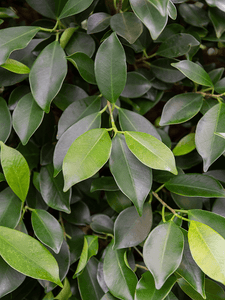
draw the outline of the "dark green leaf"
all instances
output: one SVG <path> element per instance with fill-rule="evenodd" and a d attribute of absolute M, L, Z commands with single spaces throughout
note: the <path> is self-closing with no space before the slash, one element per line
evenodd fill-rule
<path fill-rule="evenodd" d="M 71 223 L 77 225 L 85 225 L 90 223 L 91 221 L 90 212 L 88 206 L 82 201 L 78 201 L 78 202 L 72 205 L 71 206 L 71 213 L 69 214 L 65 214 L 63 215 L 66 220 Z"/>
<path fill-rule="evenodd" d="M 224 93 L 225 91 L 225 87 L 224 86 L 225 82 L 225 78 L 223 78 L 215 84 L 215 91 L 220 94 L 220 93 Z"/>
<path fill-rule="evenodd" d="M 53 282 L 62 287 L 62 285 L 59 279 L 59 269 L 56 261 L 46 248 L 39 242 L 30 236 L 13 229 L 0 226 L 0 234 L 1 246 L 0 253 L 4 260 L 12 267 L 18 271 L 24 274 L 34 278 L 40 279 L 49 280 Z"/>
<path fill-rule="evenodd" d="M 121 96 L 131 98 L 137 98 L 143 95 L 151 88 L 151 84 L 149 80 L 148 80 L 141 74 L 137 72 L 128 72 L 127 75 L 127 79 L 125 87 L 122 92 L 121 95 Z"/>
<path fill-rule="evenodd" d="M 106 193 L 107 201 L 111 208 L 113 208 L 115 211 L 119 213 L 128 207 L 131 206 L 132 203 L 127 196 L 126 196 L 120 191 L 106 191 Z"/>
<path fill-rule="evenodd" d="M 30 92 L 30 90 L 28 86 L 24 85 L 19 85 L 21 86 L 16 87 L 12 92 L 10 95 L 8 103 L 8 106 L 9 110 L 14 110 L 19 100 L 24 96 Z"/>
<path fill-rule="evenodd" d="M 38 106 L 33 97 L 31 93 L 29 93 L 22 97 L 18 103 L 14 111 L 13 116 L 13 126 L 21 141 L 23 145 L 27 144 L 30 138 L 37 129 L 41 123 L 43 119 L 44 115 L 44 111 Z"/>
<path fill-rule="evenodd" d="M 126 75 L 126 59 L 124 50 L 122 45 L 117 37 L 116 33 L 112 33 L 100 46 L 97 52 L 95 62 L 95 70 L 96 80 L 99 88 L 104 97 L 111 102 L 115 103 L 117 99 L 125 87 L 127 73 Z"/>
<path fill-rule="evenodd" d="M 110 158 L 110 169 L 113 176 L 117 184 L 120 189 L 134 204 L 139 214 L 142 215 L 142 211 L 144 202 L 151 188 L 152 182 L 152 175 L 151 170 L 140 162 L 132 153 L 128 148 L 126 144 L 124 136 L 119 133 L 112 141 L 112 152 Z"/>
<path fill-rule="evenodd" d="M 206 86 L 213 87 L 213 84 L 209 76 L 205 70 L 197 64 L 187 60 L 184 60 L 177 63 L 172 63 L 171 65 L 179 70 L 187 77 L 191 80 L 201 85 Z"/>
<path fill-rule="evenodd" d="M 83 134 L 74 141 L 70 147 L 64 159 L 63 164 L 63 174 L 65 183 L 64 186 L 64 191 L 66 191 L 73 185 L 94 175 L 108 160 L 110 155 L 111 149 L 111 140 L 108 133 L 106 129 L 92 129 Z"/>
<path fill-rule="evenodd" d="M 118 35 L 123 37 L 125 39 L 131 44 L 133 44 L 138 38 L 141 34 L 143 30 L 143 26 L 140 20 L 136 17 L 134 13 L 130 12 L 123 12 L 125 13 L 116 14 L 110 18 L 110 25 L 113 31 L 115 31 Z"/>
<path fill-rule="evenodd" d="M 92 13 L 94 14 L 90 15 L 87 21 L 87 33 L 90 34 L 96 33 L 100 32 L 104 30 L 109 26 L 110 22 L 110 18 L 112 17 L 108 14 L 104 12 L 99 12 L 95 13 Z"/>
<path fill-rule="evenodd" d="M 220 198 L 216 199 L 214 203 L 212 208 L 212 212 L 213 212 L 224 217 L 225 217 L 225 203 L 224 198 Z"/>
<path fill-rule="evenodd" d="M 177 205 L 179 207 L 182 209 L 202 209 L 203 203 L 203 199 L 199 197 L 192 197 L 182 196 L 171 192 L 171 195 L 174 201 Z"/>
<path fill-rule="evenodd" d="M 135 293 L 135 300 L 154 300 L 165 299 L 165 298 L 169 293 L 176 281 L 176 277 L 173 275 L 168 278 L 168 279 L 160 289 L 156 289 L 153 276 L 150 272 L 145 272 L 142 276 L 137 285 Z"/>
<path fill-rule="evenodd" d="M 71 55 L 77 52 L 81 52 L 89 56 L 90 57 L 92 57 L 95 51 L 95 42 L 91 36 L 83 32 L 75 32 L 70 39 L 65 49 L 67 54 L 70 55 Z"/>
<path fill-rule="evenodd" d="M 38 145 L 34 144 L 32 141 L 29 141 L 24 147 L 21 142 L 17 148 L 18 151 L 23 155 L 27 162 L 30 169 L 34 169 L 39 164 L 39 160 L 40 150 L 37 146 Z"/>
<path fill-rule="evenodd" d="M 7 104 L 5 100 L 1 97 L 0 98 L 0 141 L 5 142 L 8 138 L 11 131 L 11 115 L 7 106 Z"/>
<path fill-rule="evenodd" d="M 84 240 L 84 233 L 82 230 L 75 226 L 67 222 L 66 221 L 65 228 L 66 232 L 69 236 L 70 234 L 71 239 L 68 239 L 67 242 L 69 247 L 70 253 L 70 265 L 77 261 L 79 258 L 81 254 L 83 246 Z M 73 212 L 73 207 L 72 210 Z"/>
<path fill-rule="evenodd" d="M 59 20 L 60 19 L 77 14 L 83 11 L 89 7 L 93 1 L 94 0 L 78 0 L 75 2 L 72 0 L 68 0 L 62 10 L 59 16 Z"/>
<path fill-rule="evenodd" d="M 70 213 L 70 206 L 71 190 L 67 191 L 68 192 L 63 192 L 63 188 L 64 182 L 62 173 L 60 173 L 55 179 L 53 176 L 53 172 L 54 170 L 52 164 L 45 166 L 44 165 L 41 169 L 40 174 L 40 186 L 41 194 L 44 200 L 47 204 L 49 206 L 57 210 L 67 212 L 65 213 Z"/>
<path fill-rule="evenodd" d="M 27 0 L 28 3 L 31 7 L 42 15 L 49 18 L 53 19 L 57 19 L 67 0 L 62 0 L 64 1 L 58 0 L 51 1 L 47 0 L 39 0 L 38 2 L 34 0 Z"/>
<path fill-rule="evenodd" d="M 178 300 L 178 298 L 173 294 L 174 293 L 170 291 L 170 292 L 165 299 L 166 300 Z"/>
<path fill-rule="evenodd" d="M 0 10 L 0 17 L 3 18 L 13 18 L 17 19 L 18 17 L 14 11 L 11 7 L 9 8 L 1 7 Z"/>
<path fill-rule="evenodd" d="M 214 69 L 212 70 L 208 73 L 214 85 L 215 84 L 221 79 L 221 78 L 224 72 L 224 68 L 223 67 L 221 68 Z"/>
<path fill-rule="evenodd" d="M 203 96 L 199 94 L 193 93 L 183 93 L 185 94 L 180 94 L 175 96 L 168 101 L 164 107 L 163 110 L 160 122 L 160 126 L 163 126 L 173 124 L 177 124 L 185 122 L 189 120 L 195 116 L 199 111 L 201 108 L 203 101 Z"/>
<path fill-rule="evenodd" d="M 152 231 L 146 240 L 144 245 L 143 252 L 144 261 L 146 265 L 153 275 L 155 282 L 156 289 L 160 289 L 164 284 L 170 275 L 176 271 L 179 266 L 181 262 L 183 252 L 184 244 L 184 240 L 183 235 L 179 227 L 170 221 L 158 226 Z"/>
<path fill-rule="evenodd" d="M 208 25 L 209 21 L 209 19 L 205 10 L 193 4 L 188 4 L 184 3 L 179 6 L 179 12 L 180 14 L 187 23 L 197 27 L 202 27 Z"/>
<path fill-rule="evenodd" d="M 102 214 L 97 214 L 92 217 L 92 221 L 90 225 L 91 229 L 94 231 L 102 234 L 103 233 L 108 233 L 113 234 L 113 229 L 114 225 L 113 221 L 109 218 L 109 216 Z"/>
<path fill-rule="evenodd" d="M 209 17 L 214 27 L 216 34 L 218 40 L 225 31 L 225 22 L 224 20 L 225 16 L 225 12 L 224 12 L 219 9 L 215 7 L 216 8 L 210 8 L 208 13 L 209 15 Z"/>
<path fill-rule="evenodd" d="M 136 246 L 145 240 L 150 231 L 152 224 L 152 210 L 150 204 L 146 203 L 143 208 L 143 213 L 141 217 L 138 214 L 134 206 L 127 208 L 120 213 L 115 222 L 114 233 L 115 240 L 113 248 L 116 249 L 127 248 L 131 247 Z"/>
<path fill-rule="evenodd" d="M 97 190 L 111 191 L 115 191 L 119 190 L 119 188 L 116 183 L 113 177 L 100 177 L 102 178 L 97 178 L 92 181 L 90 192 L 99 191 Z"/>

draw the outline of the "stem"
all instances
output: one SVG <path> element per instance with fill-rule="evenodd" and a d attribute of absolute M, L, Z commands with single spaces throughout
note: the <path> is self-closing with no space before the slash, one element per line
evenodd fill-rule
<path fill-rule="evenodd" d="M 119 0 L 118 4 L 117 5 L 117 13 L 119 13 L 122 9 L 123 0 Z"/>
<path fill-rule="evenodd" d="M 113 105 L 113 109 L 112 110 L 111 105 L 109 101 L 107 99 L 107 104 L 109 111 L 111 120 L 111 124 L 113 129 L 115 133 L 115 135 L 116 135 L 118 131 L 116 127 L 113 115 L 113 110 L 115 107 L 115 105 Z"/>
<path fill-rule="evenodd" d="M 164 224 L 166 222 L 165 215 L 165 207 L 163 204 L 162 209 L 162 218 Z M 175 215 L 174 214 L 174 216 L 175 216 Z"/>
<path fill-rule="evenodd" d="M 136 265 L 135 263 L 136 267 L 149 271 L 147 267 L 137 264 Z"/>
<path fill-rule="evenodd" d="M 209 97 L 214 98 L 218 100 L 220 100 L 218 99 L 225 95 L 225 93 L 219 94 L 220 95 L 211 94 L 199 91 L 196 91 L 197 94 L 200 94 L 204 96 L 205 97 Z"/>
<path fill-rule="evenodd" d="M 63 213 L 59 212 L 59 220 L 61 224 L 63 230 L 65 241 L 67 236 L 65 229 L 64 223 L 62 218 L 62 214 Z"/>
<path fill-rule="evenodd" d="M 53 29 L 51 29 L 40 27 L 40 30 L 48 32 L 51 32 L 56 31 L 57 28 L 59 24 L 59 20 L 58 19 Z"/>
<path fill-rule="evenodd" d="M 143 255 L 140 251 L 135 245 L 134 248 L 138 253 L 142 258 L 143 256 Z"/>
<path fill-rule="evenodd" d="M 157 193 L 166 185 L 164 184 L 160 186 L 155 192 L 156 193 Z"/>
<path fill-rule="evenodd" d="M 103 109 L 98 112 L 101 114 L 107 109 L 107 104 Z"/>

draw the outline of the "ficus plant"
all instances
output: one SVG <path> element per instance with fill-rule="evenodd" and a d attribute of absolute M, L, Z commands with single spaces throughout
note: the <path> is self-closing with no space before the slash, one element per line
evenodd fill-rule
<path fill-rule="evenodd" d="M 55 299 L 62 300 L 173 300 L 194 299 L 220 300 L 225 299 L 225 85 L 224 63 L 225 44 L 225 0 L 50 0 L 3 1 L 0 11 L 0 206 L 0 299 L 33 300 Z"/>

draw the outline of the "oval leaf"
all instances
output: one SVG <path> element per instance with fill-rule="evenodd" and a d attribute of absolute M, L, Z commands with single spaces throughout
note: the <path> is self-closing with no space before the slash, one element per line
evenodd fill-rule
<path fill-rule="evenodd" d="M 169 0 L 148 0 L 160 13 L 163 17 L 164 16 L 167 14 L 167 9 Z"/>
<path fill-rule="evenodd" d="M 11 131 L 11 115 L 7 106 L 7 104 L 5 100 L 1 97 L 0 98 L 0 141 L 5 142 L 8 138 Z"/>
<path fill-rule="evenodd" d="M 195 149 L 195 133 L 190 133 L 181 139 L 174 148 L 172 152 L 176 156 L 184 155 L 189 153 Z"/>
<path fill-rule="evenodd" d="M 83 11 L 89 7 L 93 1 L 94 0 L 75 0 L 77 1 L 72 0 L 68 0 L 62 10 L 59 16 L 59 20 L 60 19 L 74 15 L 79 13 Z"/>
<path fill-rule="evenodd" d="M 91 15 L 89 17 L 87 21 L 87 33 L 90 34 L 96 33 L 100 32 L 104 30 L 109 26 L 110 22 L 111 15 L 108 14 L 104 12 L 97 12 L 99 13 L 94 13 Z"/>
<path fill-rule="evenodd" d="M 18 61 L 11 59 L 7 59 L 5 63 L 1 65 L 1 67 L 11 72 L 18 74 L 29 74 L 30 72 L 30 68 L 25 65 L 22 63 Z"/>
<path fill-rule="evenodd" d="M 143 95 L 151 88 L 151 84 L 149 80 L 148 80 L 141 74 L 137 72 L 128 72 L 127 75 L 127 79 L 125 87 L 121 94 L 121 96 L 131 98 L 137 98 Z"/>

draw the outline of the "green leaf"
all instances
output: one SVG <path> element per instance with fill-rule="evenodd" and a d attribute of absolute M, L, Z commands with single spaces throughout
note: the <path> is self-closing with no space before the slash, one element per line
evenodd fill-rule
<path fill-rule="evenodd" d="M 123 131 L 134 131 L 143 132 L 151 135 L 161 141 L 161 138 L 156 129 L 147 119 L 139 114 L 129 110 L 120 108 L 118 111 L 119 113 L 119 120 L 120 126 Z"/>
<path fill-rule="evenodd" d="M 144 202 L 146 198 L 150 191 L 152 183 L 152 174 L 151 170 L 140 162 L 132 153 L 128 148 L 123 135 L 117 134 L 112 141 L 112 151 L 109 162 L 110 166 L 110 170 L 117 184 L 120 189 L 134 204 L 139 214 L 142 215 L 142 211 Z"/>
<path fill-rule="evenodd" d="M 170 221 L 158 226 L 153 229 L 150 234 L 146 240 L 144 245 L 143 252 L 144 261 L 147 267 L 153 275 L 155 282 L 156 289 L 160 289 L 171 274 L 174 273 L 179 266 L 181 262 L 183 252 L 184 244 L 184 240 L 183 235 L 179 227 Z"/>
<path fill-rule="evenodd" d="M 90 57 L 92 57 L 95 51 L 95 42 L 93 38 L 89 35 L 83 32 L 78 32 L 76 31 L 72 36 L 69 41 L 65 49 L 67 54 L 70 55 L 71 55 L 77 52 L 81 52 L 84 53 Z"/>
<path fill-rule="evenodd" d="M 63 283 L 63 288 L 60 292 L 54 299 L 63 300 L 69 300 L 72 295 L 72 292 L 71 292 L 69 280 L 66 277 Z"/>
<path fill-rule="evenodd" d="M 215 91 L 220 94 L 224 93 L 225 91 L 224 82 L 225 84 L 225 78 L 222 78 L 222 79 L 218 81 L 215 85 Z"/>
<path fill-rule="evenodd" d="M 100 32 L 104 30 L 109 26 L 110 22 L 111 15 L 108 14 L 104 12 L 98 12 L 96 13 L 92 13 L 94 14 L 90 15 L 87 21 L 87 33 L 90 34 L 96 33 Z"/>
<path fill-rule="evenodd" d="M 54 170 L 52 164 L 50 164 L 46 166 L 42 166 L 40 173 L 40 186 L 41 194 L 44 200 L 47 204 L 48 206 L 60 211 L 66 212 L 66 213 L 70 214 L 70 208 L 71 190 L 66 191 L 68 192 L 63 192 L 63 188 L 64 182 L 62 173 L 60 173 L 55 179 L 53 176 L 53 172 Z"/>
<path fill-rule="evenodd" d="M 167 14 L 167 9 L 169 1 L 170 0 L 148 0 L 160 13 L 162 16 L 166 16 Z"/>
<path fill-rule="evenodd" d="M 42 15 L 51 19 L 57 19 L 67 0 L 62 0 L 64 1 L 58 0 L 51 1 L 45 0 L 39 0 L 38 2 L 34 0 L 27 0 L 27 2 L 31 7 Z"/>
<path fill-rule="evenodd" d="M 173 149 L 172 153 L 176 156 L 184 155 L 189 153 L 195 149 L 195 133 L 190 133 L 181 139 Z"/>
<path fill-rule="evenodd" d="M 187 121 L 194 117 L 200 110 L 203 102 L 203 96 L 199 94 L 193 93 L 185 93 L 183 94 L 179 94 L 170 99 L 166 104 L 163 109 L 163 110 L 160 122 L 160 126 L 162 126 L 182 123 Z"/>
<path fill-rule="evenodd" d="M 141 74 L 137 72 L 128 72 L 127 75 L 127 79 L 125 87 L 122 92 L 121 95 L 121 96 L 131 98 L 137 98 L 144 95 L 151 87 L 151 85 L 150 81 Z"/>
<path fill-rule="evenodd" d="M 5 100 L 1 97 L 0 98 L 0 141 L 5 142 L 8 138 L 11 131 L 11 115 L 7 106 L 7 104 Z"/>
<path fill-rule="evenodd" d="M 188 283 L 194 289 L 200 294 L 204 297 L 205 297 L 205 281 L 204 274 L 200 269 L 193 259 L 190 250 L 188 242 L 188 232 L 182 228 L 181 228 L 184 238 L 184 248 L 182 260 L 176 272 L 177 273 L 185 279 Z"/>
<path fill-rule="evenodd" d="M 125 137 L 128 147 L 135 156 L 144 164 L 151 168 L 169 171 L 176 175 L 178 170 L 176 169 L 174 157 L 170 149 L 157 139 L 149 134 L 138 132 L 130 131 L 125 132 Z"/>
<path fill-rule="evenodd" d="M 181 16 L 182 16 L 186 23 L 190 24 L 197 27 L 203 27 L 208 25 L 209 21 L 209 19 L 205 10 L 193 4 L 190 4 L 182 3 L 179 7 L 178 9 Z"/>
<path fill-rule="evenodd" d="M 101 114 L 97 113 L 95 113 L 85 117 L 67 129 L 61 137 L 56 145 L 53 158 L 55 172 L 54 170 L 54 176 L 55 176 L 61 171 L 63 163 L 63 160 L 70 147 L 72 144 L 76 139 L 87 131 L 91 129 L 100 127 L 101 121 Z"/>
<path fill-rule="evenodd" d="M 0 182 L 5 181 L 5 178 L 3 173 L 0 173 Z"/>
<path fill-rule="evenodd" d="M 83 134 L 74 141 L 70 147 L 64 159 L 63 164 L 63 172 L 65 183 L 64 187 L 64 191 L 66 191 L 73 185 L 94 175 L 108 160 L 110 155 L 111 149 L 111 140 L 108 133 L 106 129 L 92 129 Z"/>
<path fill-rule="evenodd" d="M 171 192 L 171 195 L 174 201 L 177 205 L 179 207 L 182 209 L 202 209 L 204 197 L 203 199 L 199 197 L 192 197 L 182 196 Z"/>
<path fill-rule="evenodd" d="M 115 191 L 119 190 L 119 188 L 116 183 L 113 177 L 99 177 L 101 178 L 97 178 L 92 181 L 90 192 L 92 192 L 100 190 L 109 191 Z"/>
<path fill-rule="evenodd" d="M 42 243 L 50 247 L 55 253 L 59 253 L 63 240 L 63 231 L 59 223 L 58 222 L 51 214 L 44 210 L 38 209 L 36 209 L 32 211 L 31 222 L 32 220 L 32 226 L 35 234 Z"/>
<path fill-rule="evenodd" d="M 111 208 L 115 210 L 115 211 L 119 213 L 128 207 L 131 206 L 132 203 L 128 197 L 124 195 L 121 191 L 106 191 L 106 193 L 107 201 Z"/>
<path fill-rule="evenodd" d="M 116 298 L 112 295 L 110 294 L 112 293 L 108 292 L 99 300 L 116 300 L 119 298 Z"/>
<path fill-rule="evenodd" d="M 220 132 L 219 134 L 219 132 L 215 132 L 215 135 L 217 135 L 225 139 L 225 133 Z"/>
<path fill-rule="evenodd" d="M 72 0 L 68 0 L 62 10 L 59 16 L 59 20 L 60 19 L 74 15 L 79 13 L 83 11 L 89 7 L 92 4 L 93 0 L 78 0 L 75 2 Z"/>
<path fill-rule="evenodd" d="M 224 68 L 223 67 L 221 68 L 217 68 L 212 70 L 208 73 L 214 85 L 220 80 L 224 72 Z"/>
<path fill-rule="evenodd" d="M 22 97 L 19 101 L 14 111 L 13 116 L 13 127 L 20 139 L 23 145 L 27 144 L 30 138 L 40 125 L 42 121 L 44 116 L 44 112 L 37 104 L 31 93 L 29 93 Z"/>
<path fill-rule="evenodd" d="M 7 188 L 0 192 L 0 226 L 3 226 L 11 228 L 15 228 L 17 225 L 20 219 L 22 207 L 22 203 L 18 197 L 14 194 L 10 188 Z"/>
<path fill-rule="evenodd" d="M 160 289 L 156 289 L 153 276 L 150 272 L 145 272 L 142 276 L 137 285 L 135 293 L 135 300 L 154 300 L 165 299 L 165 298 L 169 293 L 176 282 L 177 278 L 173 275 L 168 278 L 168 279 Z"/>
<path fill-rule="evenodd" d="M 91 220 L 90 212 L 88 206 L 82 201 L 78 201 L 78 202 L 71 205 L 71 213 L 69 214 L 64 214 L 63 217 L 69 222 L 76 225 L 81 225 L 85 226 L 86 224 L 90 224 Z"/>
<path fill-rule="evenodd" d="M 21 49 L 25 48 L 32 39 L 40 29 L 39 27 L 29 26 L 21 26 L 19 27 L 13 27 L 2 29 L 0 32 L 0 65 L 2 65 L 7 60 L 9 56 L 14 50 Z"/>
<path fill-rule="evenodd" d="M 12 190 L 21 200 L 23 203 L 25 200 L 28 192 L 30 181 L 30 171 L 27 163 L 25 159 L 22 154 L 18 151 L 12 148 L 7 146 L 0 141 L 1 149 L 1 163 L 4 175 L 8 184 Z"/>
<path fill-rule="evenodd" d="M 204 172 L 206 172 L 211 165 L 222 155 L 225 149 L 225 140 L 215 134 L 215 132 L 225 132 L 225 125 L 224 121 L 225 113 L 225 103 L 219 103 L 210 109 L 206 113 L 200 120 L 197 125 L 196 132 L 195 141 L 196 145 L 196 149 L 203 159 Z"/>
<path fill-rule="evenodd" d="M 168 4 L 167 9 L 168 14 L 171 19 L 176 20 L 177 16 L 177 10 L 175 4 L 170 0 L 169 0 Z"/>
<path fill-rule="evenodd" d="M 29 74 L 30 72 L 30 68 L 25 65 L 22 63 L 13 59 L 7 59 L 4 64 L 1 65 L 1 67 L 11 72 L 19 74 Z"/>
<path fill-rule="evenodd" d="M 218 40 L 225 31 L 225 22 L 224 20 L 225 16 L 225 12 L 224 12 L 219 9 L 215 7 L 216 8 L 210 8 L 208 12 L 209 17 L 214 27 L 216 34 Z"/>
<path fill-rule="evenodd" d="M 131 44 L 135 43 L 135 42 L 141 34 L 143 30 L 143 26 L 141 21 L 136 17 L 134 13 L 130 12 L 126 12 L 122 13 L 116 14 L 110 18 L 110 25 L 113 31 L 115 31 L 117 34 L 125 39 Z"/>
<path fill-rule="evenodd" d="M 170 291 L 170 292 L 165 299 L 166 300 L 178 300 L 178 298 L 173 294 L 174 293 Z"/>
<path fill-rule="evenodd" d="M 113 244 L 114 242 L 112 238 L 112 242 L 108 245 L 105 256 L 104 261 L 103 269 L 105 282 L 109 289 L 112 295 L 116 297 L 128 300 L 133 300 L 136 286 L 137 282 L 137 278 L 131 269 L 127 267 L 125 263 L 124 258 L 125 249 L 117 250 L 113 250 Z"/>
<path fill-rule="evenodd" d="M 114 229 L 114 234 L 115 240 L 113 248 L 116 249 L 127 248 L 131 247 L 136 246 L 145 240 L 150 231 L 152 224 L 152 210 L 150 204 L 146 203 L 143 208 L 143 213 L 141 217 L 138 214 L 134 206 L 126 208 L 120 213 L 116 219 Z"/>
<path fill-rule="evenodd" d="M 62 84 L 67 73 L 67 63 L 66 59 L 65 54 L 58 41 L 54 41 L 44 48 L 32 66 L 29 78 L 31 90 L 35 100 L 40 107 L 47 113 L 48 113 L 50 109 L 50 105 L 53 99 L 58 93 L 62 86 Z"/>
<path fill-rule="evenodd" d="M 225 191 L 220 183 L 216 180 L 209 176 L 200 174 L 185 174 L 183 175 L 178 175 L 167 182 L 165 183 L 165 187 L 170 191 L 177 194 L 190 197 L 205 197 L 209 198 L 216 197 L 225 197 Z"/>
<path fill-rule="evenodd" d="M 0 18 L 13 18 L 17 19 L 18 17 L 14 11 L 11 7 L 9 8 L 1 7 L 0 10 Z"/>
<path fill-rule="evenodd" d="M 161 44 L 156 53 L 156 54 L 164 57 L 171 58 L 181 56 L 189 52 L 191 48 L 191 47 L 200 45 L 199 44 L 199 43 L 192 35 L 183 33 L 173 35 L 167 39 Z"/>
<path fill-rule="evenodd" d="M 204 69 L 197 64 L 187 60 L 184 60 L 177 63 L 172 63 L 171 65 L 179 70 L 187 77 L 191 80 L 201 85 L 206 86 L 213 87 L 213 84 L 209 76 Z"/>
<path fill-rule="evenodd" d="M 167 14 L 163 17 L 158 10 L 151 4 L 149 0 L 130 0 L 130 3 L 133 10 L 136 15 L 149 30 L 152 38 L 153 40 L 157 39 L 160 34 L 163 30 L 167 23 L 168 18 Z M 157 4 L 157 0 L 153 2 Z"/>
<path fill-rule="evenodd" d="M 99 300 L 104 294 L 98 282 L 97 277 L 97 271 L 98 263 L 97 259 L 96 259 L 92 257 L 87 264 L 86 268 L 84 269 L 82 273 L 78 278 L 78 283 L 79 289 L 82 299 L 83 300 Z"/>
<path fill-rule="evenodd" d="M 113 231 L 114 223 L 110 217 L 106 215 L 102 214 L 99 214 L 92 216 L 92 221 L 90 225 L 91 229 L 94 231 L 102 234 L 107 233 L 113 234 Z"/>
<path fill-rule="evenodd" d="M 87 55 L 85 53 L 79 52 L 77 52 L 68 57 L 67 58 L 78 70 L 82 78 L 86 81 L 91 84 L 96 84 L 96 82 L 94 70 L 94 63 L 92 59 Z"/>
<path fill-rule="evenodd" d="M 219 8 L 220 10 L 225 11 L 225 4 L 223 0 L 206 0 L 206 1 L 208 5 L 213 7 L 215 6 Z"/>
<path fill-rule="evenodd" d="M 116 33 L 112 33 L 100 46 L 97 52 L 95 62 L 95 70 L 96 80 L 99 88 L 103 96 L 108 100 L 113 103 L 115 103 L 117 99 L 123 90 L 125 86 L 126 80 L 126 59 L 124 50 L 122 45 L 117 37 Z"/>
<path fill-rule="evenodd" d="M 225 255 L 224 251 L 225 243 L 225 239 L 210 227 L 206 225 L 196 221 L 191 221 L 188 233 L 188 238 L 191 254 L 195 261 L 205 274 L 215 280 L 225 284 Z"/>
<path fill-rule="evenodd" d="M 0 234 L 1 246 L 0 253 L 2 257 L 11 267 L 24 274 L 31 277 L 38 279 L 42 279 L 51 281 L 62 287 L 62 285 L 59 279 L 59 269 L 56 261 L 46 248 L 39 242 L 33 238 L 28 235 L 13 229 L 8 228 L 0 226 Z"/>
<path fill-rule="evenodd" d="M 2 298 L 6 295 L 18 288 L 23 282 L 26 276 L 21 273 L 18 272 L 12 268 L 0 257 L 0 297 Z"/>

